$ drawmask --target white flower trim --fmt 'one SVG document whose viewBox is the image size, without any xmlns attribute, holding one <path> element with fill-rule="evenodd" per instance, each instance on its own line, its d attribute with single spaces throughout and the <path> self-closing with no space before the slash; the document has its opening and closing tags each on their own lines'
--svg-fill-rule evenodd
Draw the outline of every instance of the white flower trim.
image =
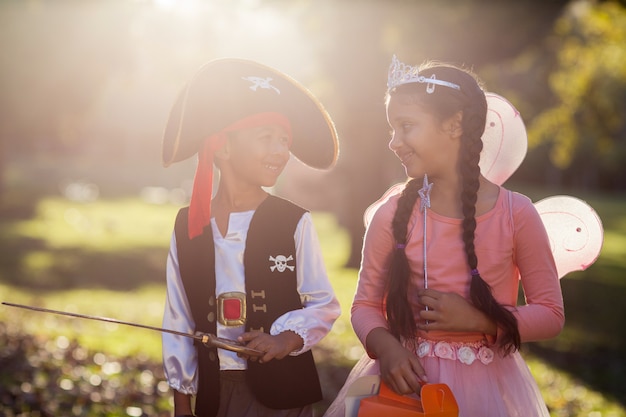
<svg viewBox="0 0 626 417">
<path fill-rule="evenodd" d="M 431 354 L 432 350 L 431 344 L 426 342 L 423 342 L 418 345 L 418 352 L 417 350 L 418 357 L 423 358 L 421 357 L 427 356 Z"/>
<path fill-rule="evenodd" d="M 464 346 L 460 347 L 457 353 L 457 358 L 458 356 L 459 361 L 467 365 L 470 365 L 476 360 L 477 356 L 473 349 L 468 346 Z"/>
<path fill-rule="evenodd" d="M 451 342 L 426 340 L 420 338 L 418 342 L 417 352 L 417 356 L 421 358 L 426 357 L 437 357 L 442 359 L 457 360 L 466 365 L 470 365 L 477 360 L 486 366 L 493 361 L 495 355 L 493 350 L 482 343 L 478 342 L 471 343 Z"/>
</svg>

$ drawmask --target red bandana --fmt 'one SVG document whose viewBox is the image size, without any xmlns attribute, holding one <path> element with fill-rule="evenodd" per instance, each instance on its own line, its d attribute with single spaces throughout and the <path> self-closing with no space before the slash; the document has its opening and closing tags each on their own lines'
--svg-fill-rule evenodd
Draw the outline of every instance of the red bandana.
<svg viewBox="0 0 626 417">
<path fill-rule="evenodd" d="M 189 210 L 188 229 L 188 237 L 192 239 L 202 234 L 204 228 L 210 224 L 213 175 L 213 163 L 214 153 L 224 145 L 227 139 L 227 134 L 234 131 L 270 125 L 279 125 L 288 133 L 290 146 L 292 139 L 291 126 L 287 117 L 280 113 L 270 112 L 252 114 L 232 124 L 206 139 L 202 145 L 199 154 L 198 164 L 195 175 Z"/>
</svg>

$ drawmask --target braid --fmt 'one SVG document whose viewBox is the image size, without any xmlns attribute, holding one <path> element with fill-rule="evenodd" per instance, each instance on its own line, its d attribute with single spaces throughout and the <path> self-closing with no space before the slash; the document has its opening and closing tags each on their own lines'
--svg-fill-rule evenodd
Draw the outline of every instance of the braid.
<svg viewBox="0 0 626 417">
<path fill-rule="evenodd" d="M 408 296 L 410 273 L 408 262 L 404 248 L 406 243 L 408 223 L 414 206 L 419 194 L 420 182 L 412 178 L 407 184 L 401 194 L 392 223 L 393 234 L 398 248 L 395 249 L 389 273 L 389 278 L 386 290 L 386 312 L 391 334 L 400 340 L 402 338 L 410 342 L 415 340 L 415 336 L 417 332 L 417 327 Z"/>
<path fill-rule="evenodd" d="M 502 346 L 505 355 L 520 347 L 521 341 L 516 318 L 510 311 L 499 304 L 492 294 L 490 286 L 480 276 L 477 269 L 478 261 L 475 251 L 474 243 L 476 224 L 475 216 L 480 170 L 478 163 L 483 144 L 481 138 L 484 127 L 484 118 L 481 119 L 476 110 L 480 106 L 466 106 L 463 112 L 463 137 L 461 138 L 460 159 L 460 172 L 464 180 L 461 194 L 463 218 L 462 224 L 463 228 L 462 236 L 469 266 L 472 271 L 470 289 L 470 297 L 474 306 L 494 320 L 499 328 L 503 329 Z"/>
</svg>

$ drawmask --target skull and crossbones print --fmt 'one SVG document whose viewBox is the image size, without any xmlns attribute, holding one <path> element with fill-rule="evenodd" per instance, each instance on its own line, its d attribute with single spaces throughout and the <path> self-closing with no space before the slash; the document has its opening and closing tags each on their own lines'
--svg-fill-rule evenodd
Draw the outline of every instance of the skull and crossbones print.
<svg viewBox="0 0 626 417">
<path fill-rule="evenodd" d="M 283 272 L 287 269 L 293 271 L 295 267 L 286 263 L 293 260 L 293 256 L 291 255 L 287 257 L 283 255 L 279 255 L 275 257 L 271 256 L 269 258 L 270 261 L 274 262 L 274 265 L 270 266 L 270 269 L 273 273 L 276 269 L 279 272 Z"/>
<path fill-rule="evenodd" d="M 251 76 L 249 77 L 242 77 L 242 79 L 249 81 L 254 84 L 250 86 L 251 90 L 255 91 L 259 88 L 264 89 L 273 89 L 276 93 L 280 94 L 280 90 L 269 82 L 272 81 L 272 77 L 263 78 L 261 77 Z"/>
</svg>

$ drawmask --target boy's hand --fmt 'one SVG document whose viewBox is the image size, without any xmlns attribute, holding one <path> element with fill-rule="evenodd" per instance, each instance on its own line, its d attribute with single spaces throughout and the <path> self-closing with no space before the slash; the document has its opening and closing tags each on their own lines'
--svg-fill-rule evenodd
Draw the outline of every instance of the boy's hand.
<svg viewBox="0 0 626 417">
<path fill-rule="evenodd" d="M 245 333 L 238 337 L 238 341 L 246 345 L 246 347 L 265 352 L 263 356 L 258 358 L 245 355 L 240 355 L 248 360 L 254 361 L 258 360 L 261 364 L 274 359 L 281 359 L 288 355 L 292 352 L 301 349 L 303 345 L 303 341 L 301 337 L 292 331 L 286 331 L 274 336 L 260 331 L 252 331 Z"/>
</svg>

